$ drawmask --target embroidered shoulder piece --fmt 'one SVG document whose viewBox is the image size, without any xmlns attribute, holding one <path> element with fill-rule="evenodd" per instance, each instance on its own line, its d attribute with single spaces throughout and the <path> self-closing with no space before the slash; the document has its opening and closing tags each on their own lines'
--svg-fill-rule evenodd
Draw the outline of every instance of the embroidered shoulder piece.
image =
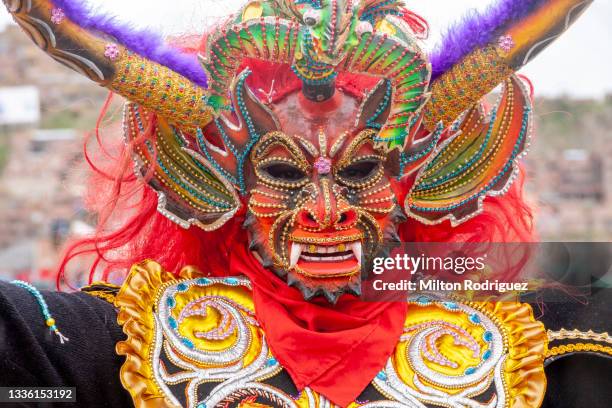
<svg viewBox="0 0 612 408">
<path fill-rule="evenodd" d="M 428 295 L 416 295 L 409 300 L 409 307 L 404 332 L 392 356 L 385 367 L 374 380 L 373 384 L 382 394 L 404 406 L 417 407 L 511 407 L 515 408 L 540 407 L 547 386 L 543 365 L 548 340 L 543 325 L 535 320 L 530 305 L 511 302 L 487 303 L 463 303 L 448 301 Z M 383 404 L 390 407 L 397 405 Z"/>
<path fill-rule="evenodd" d="M 198 277 L 199 273 L 192 268 L 183 268 L 178 278 L 163 270 L 160 265 L 149 260 L 133 267 L 115 302 L 119 310 L 118 321 L 129 338 L 116 346 L 117 354 L 126 356 L 126 361 L 121 370 L 121 380 L 125 388 L 131 393 L 136 407 L 186 406 L 199 407 L 206 394 L 227 395 L 213 390 L 218 383 L 231 378 L 242 379 L 241 385 L 247 385 L 249 381 L 261 380 L 279 370 L 278 364 L 271 362 L 269 350 L 263 340 L 263 334 L 256 321 L 248 281 L 234 278 L 221 279 Z M 220 401 L 216 401 L 208 406 L 214 406 Z"/>
<path fill-rule="evenodd" d="M 271 353 L 262 330 L 256 320 L 249 281 L 241 278 L 206 278 L 193 268 L 184 268 L 177 277 L 165 271 L 157 263 L 146 261 L 133 267 L 115 302 L 120 311 L 118 318 L 128 339 L 117 344 L 117 352 L 127 358 L 120 372 L 122 384 L 131 393 L 136 407 L 242 408 L 251 407 L 334 408 L 334 404 L 310 388 L 298 391 L 287 373 Z M 538 407 L 541 403 L 546 385 L 543 366 L 547 337 L 542 325 L 535 321 L 529 306 L 516 303 L 458 303 L 423 295 L 411 299 L 404 332 L 387 364 L 350 408 L 365 407 L 491 407 Z"/>
</svg>

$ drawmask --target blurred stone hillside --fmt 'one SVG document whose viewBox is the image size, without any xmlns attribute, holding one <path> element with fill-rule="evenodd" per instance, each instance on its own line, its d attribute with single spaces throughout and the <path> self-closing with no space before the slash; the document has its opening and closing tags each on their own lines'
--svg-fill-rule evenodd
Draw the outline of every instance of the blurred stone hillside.
<svg viewBox="0 0 612 408">
<path fill-rule="evenodd" d="M 526 161 L 528 170 L 527 190 L 530 196 L 537 204 L 538 225 L 542 238 L 548 240 L 612 241 L 612 94 L 603 100 L 578 100 L 566 97 L 552 99 L 537 98 L 535 103 L 536 125 L 532 147 Z"/>
</svg>

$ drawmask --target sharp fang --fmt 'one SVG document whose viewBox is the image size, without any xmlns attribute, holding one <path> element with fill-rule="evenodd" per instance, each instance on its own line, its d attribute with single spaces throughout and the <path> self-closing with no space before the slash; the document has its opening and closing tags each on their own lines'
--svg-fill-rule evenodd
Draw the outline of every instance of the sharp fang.
<svg viewBox="0 0 612 408">
<path fill-rule="evenodd" d="M 296 265 L 300 257 L 303 248 L 301 244 L 293 242 L 291 247 L 290 260 L 290 268 Z"/>
<path fill-rule="evenodd" d="M 361 265 L 362 259 L 362 246 L 361 242 L 357 241 L 358 242 L 351 243 L 349 246 L 358 262 L 359 265 Z"/>
</svg>

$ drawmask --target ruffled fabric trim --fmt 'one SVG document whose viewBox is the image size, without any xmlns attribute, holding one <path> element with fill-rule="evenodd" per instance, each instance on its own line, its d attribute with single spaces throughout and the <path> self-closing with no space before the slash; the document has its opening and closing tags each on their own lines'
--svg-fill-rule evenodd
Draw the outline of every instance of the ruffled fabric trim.
<svg viewBox="0 0 612 408">
<path fill-rule="evenodd" d="M 116 344 L 116 354 L 125 356 L 126 360 L 120 371 L 120 379 L 125 389 L 131 394 L 136 408 L 150 408 L 175 407 L 172 403 L 166 398 L 155 382 L 150 362 L 152 350 L 154 331 L 154 306 L 161 291 L 167 282 L 176 281 L 177 277 L 166 271 L 156 262 L 147 260 L 133 266 L 128 277 L 121 288 L 115 299 L 115 305 L 119 310 L 117 321 L 122 326 L 127 339 Z M 179 274 L 179 279 L 191 279 L 199 273 L 193 268 L 187 266 Z"/>
<path fill-rule="evenodd" d="M 509 392 L 508 405 L 513 408 L 536 408 L 541 406 L 546 390 L 547 383 L 543 364 L 548 345 L 548 338 L 543 324 L 535 320 L 532 309 L 528 304 L 509 302 L 499 302 L 495 303 L 480 303 L 475 306 L 498 321 L 507 343 L 508 356 L 505 364 L 504 377 L 506 388 Z"/>
</svg>

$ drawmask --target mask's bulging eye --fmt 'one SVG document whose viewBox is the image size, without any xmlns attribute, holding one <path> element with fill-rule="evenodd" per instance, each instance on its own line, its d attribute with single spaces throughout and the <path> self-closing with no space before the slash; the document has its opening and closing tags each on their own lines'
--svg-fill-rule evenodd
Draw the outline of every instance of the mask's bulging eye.
<svg viewBox="0 0 612 408">
<path fill-rule="evenodd" d="M 304 24 L 311 27 L 316 26 L 320 21 L 320 12 L 316 10 L 310 9 L 304 13 L 303 18 Z"/>
<path fill-rule="evenodd" d="M 302 170 L 295 166 L 287 163 L 274 163 L 266 166 L 261 170 L 265 171 L 272 178 L 280 181 L 284 181 L 291 182 L 303 180 L 307 176 Z"/>
<path fill-rule="evenodd" d="M 338 171 L 338 175 L 343 178 L 352 181 L 361 181 L 366 180 L 374 174 L 380 165 L 380 162 L 372 160 L 363 160 L 354 163 Z"/>
</svg>

